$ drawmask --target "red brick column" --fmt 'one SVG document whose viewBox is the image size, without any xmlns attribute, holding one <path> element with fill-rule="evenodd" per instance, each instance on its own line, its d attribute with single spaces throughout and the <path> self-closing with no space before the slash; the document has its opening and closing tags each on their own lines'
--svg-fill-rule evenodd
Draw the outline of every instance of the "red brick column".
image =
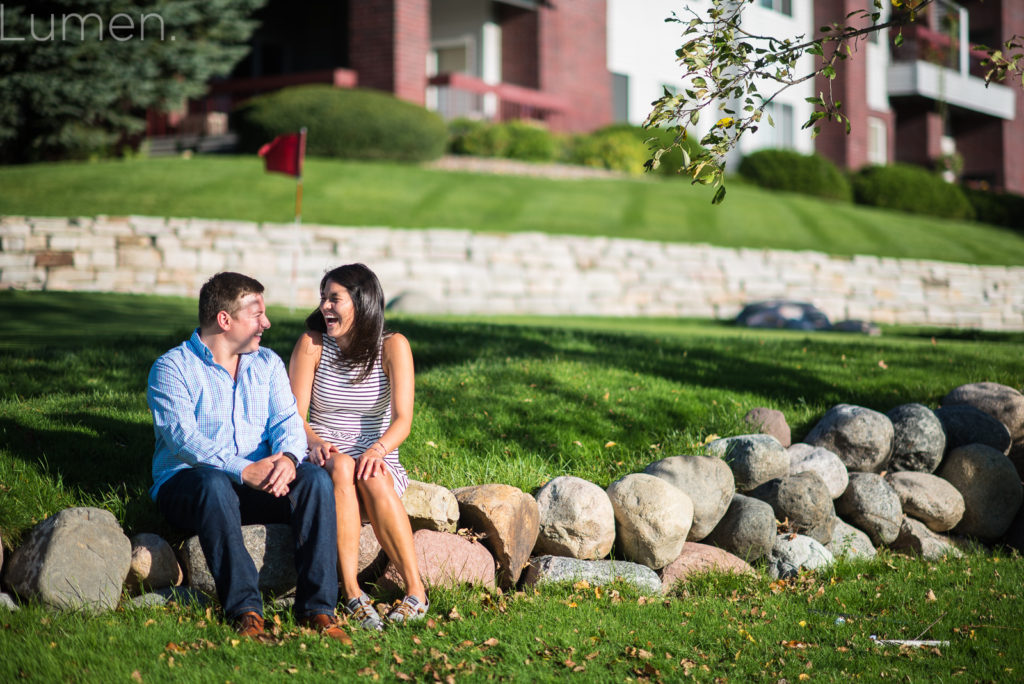
<svg viewBox="0 0 1024 684">
<path fill-rule="evenodd" d="M 430 38 L 430 0 L 359 0 L 349 3 L 350 61 L 353 69 L 358 72 L 358 85 L 394 93 L 397 97 L 422 105 L 425 100 L 426 74 L 426 60 Z"/>
</svg>

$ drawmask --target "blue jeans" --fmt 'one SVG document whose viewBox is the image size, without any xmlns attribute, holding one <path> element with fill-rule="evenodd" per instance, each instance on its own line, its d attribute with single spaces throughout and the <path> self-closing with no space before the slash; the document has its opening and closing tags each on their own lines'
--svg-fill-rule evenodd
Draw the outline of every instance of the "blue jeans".
<svg viewBox="0 0 1024 684">
<path fill-rule="evenodd" d="M 189 468 L 176 474 L 158 489 L 156 504 L 170 524 L 197 533 L 226 618 L 234 619 L 251 610 L 262 615 L 262 603 L 258 586 L 258 571 L 243 542 L 241 528 L 243 524 L 290 523 L 296 543 L 295 558 L 297 581 L 294 610 L 296 617 L 318 614 L 334 615 L 338 595 L 336 521 L 332 481 L 325 469 L 305 461 L 300 464 L 288 495 L 279 497 L 236 483 L 223 472 L 207 468 Z"/>
</svg>

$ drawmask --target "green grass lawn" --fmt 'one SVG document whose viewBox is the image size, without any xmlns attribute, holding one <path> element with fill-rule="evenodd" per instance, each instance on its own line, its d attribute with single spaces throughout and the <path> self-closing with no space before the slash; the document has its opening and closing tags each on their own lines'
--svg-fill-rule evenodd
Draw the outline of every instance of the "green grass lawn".
<svg viewBox="0 0 1024 684">
<path fill-rule="evenodd" d="M 507 595 L 468 589 L 433 591 L 431 624 L 381 635 L 356 634 L 352 650 L 298 632 L 285 612 L 276 646 L 237 641 L 215 612 L 187 606 L 120 610 L 93 618 L 30 607 L 14 613 L 0 611 L 0 681 L 239 681 L 256 679 L 433 680 L 552 680 L 574 672 L 584 681 L 699 681 L 892 679 L 1014 681 L 1024 666 L 1024 640 L 1018 618 L 1024 569 L 1020 557 L 973 552 L 964 559 L 930 563 L 883 553 L 873 562 L 845 563 L 786 582 L 713 576 L 698 578 L 666 597 L 644 597 L 627 587 L 564 586 Z M 742 434 L 745 411 L 763 404 L 784 411 L 798 440 L 827 408 L 842 401 L 882 410 L 913 400 L 932 406 L 953 386 L 987 379 L 1019 388 L 1024 335 L 888 328 L 879 339 L 840 334 L 745 330 L 718 323 L 676 320 L 400 317 L 390 324 L 410 337 L 417 365 L 416 419 L 401 456 L 413 477 L 451 487 L 488 482 L 512 483 L 528 492 L 556 475 L 573 474 L 604 485 L 661 457 L 694 452 L 707 436 Z M 154 358 L 189 335 L 196 314 L 194 301 L 159 297 L 0 291 L 0 535 L 8 551 L 32 524 L 68 505 L 99 505 L 115 513 L 129 534 L 153 530 L 175 540 L 147 497 L 153 437 L 144 395 L 146 374 Z M 301 315 L 272 307 L 265 343 L 286 358 L 301 327 Z M 912 639 L 922 634 L 951 643 L 934 651 L 875 646 L 869 637 Z"/>
<path fill-rule="evenodd" d="M 635 179 L 556 180 L 449 172 L 407 165 L 309 159 L 304 178 L 304 222 L 317 224 L 409 228 L 439 227 L 498 232 L 540 231 L 545 233 L 621 237 L 738 247 L 820 251 L 837 255 L 868 254 L 983 264 L 1024 265 L 1024 234 L 974 223 L 941 220 L 768 191 L 731 180 L 728 199 L 721 206 L 712 206 L 707 188 L 692 186 L 682 179 L 651 176 Z M 170 158 L 0 167 L 0 215 L 64 216 L 133 214 L 288 222 L 292 219 L 295 185 L 287 176 L 265 173 L 258 157 L 198 156 L 190 159 Z"/>
</svg>

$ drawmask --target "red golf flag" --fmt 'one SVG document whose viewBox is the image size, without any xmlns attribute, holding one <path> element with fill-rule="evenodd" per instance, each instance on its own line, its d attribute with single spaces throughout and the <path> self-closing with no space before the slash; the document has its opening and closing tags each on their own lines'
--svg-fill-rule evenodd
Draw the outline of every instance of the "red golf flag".
<svg viewBox="0 0 1024 684">
<path fill-rule="evenodd" d="M 273 140 L 260 148 L 258 155 L 264 159 L 266 172 L 277 172 L 301 178 L 305 152 L 306 132 L 303 128 L 301 132 L 278 136 Z"/>
</svg>

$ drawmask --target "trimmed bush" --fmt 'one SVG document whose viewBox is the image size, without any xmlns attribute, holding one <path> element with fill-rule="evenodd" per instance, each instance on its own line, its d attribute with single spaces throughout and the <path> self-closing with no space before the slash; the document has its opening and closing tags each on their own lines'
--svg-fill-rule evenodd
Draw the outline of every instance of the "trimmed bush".
<svg viewBox="0 0 1024 684">
<path fill-rule="evenodd" d="M 379 91 L 356 89 L 341 89 L 323 85 L 307 85 L 287 88 L 248 100 L 235 110 L 232 116 L 232 126 L 239 136 L 239 146 L 242 151 L 254 152 L 263 144 L 282 134 L 296 131 L 304 126 L 308 128 L 307 151 L 308 155 L 352 159 L 423 161 L 436 159 L 443 153 L 448 136 L 445 125 L 440 116 L 421 107 Z"/>
<path fill-rule="evenodd" d="M 678 132 L 671 129 L 659 128 L 646 129 L 640 126 L 635 126 L 628 124 L 614 124 L 595 132 L 599 134 L 603 134 L 622 131 L 630 134 L 641 143 L 644 156 L 644 162 L 652 156 L 655 149 L 670 144 Z M 672 175 L 679 176 L 679 172 L 682 166 L 682 152 L 678 149 L 674 149 L 661 157 L 659 167 L 655 172 L 664 175 Z M 689 136 L 682 143 L 688 154 L 692 158 L 704 150 L 695 137 Z M 688 180 L 688 176 L 680 176 Z"/>
<path fill-rule="evenodd" d="M 550 161 L 555 158 L 558 148 L 556 140 L 547 129 L 537 124 L 518 120 L 497 124 L 498 128 L 503 128 L 507 131 L 508 143 L 504 156 L 513 159 L 532 161 Z"/>
<path fill-rule="evenodd" d="M 1024 196 L 1011 193 L 1002 193 L 970 188 L 963 188 L 964 193 L 975 212 L 976 220 L 986 223 L 1020 230 L 1024 229 Z"/>
<path fill-rule="evenodd" d="M 959 186 L 944 181 L 940 176 L 921 167 L 905 164 L 867 167 L 853 175 L 852 180 L 855 201 L 861 204 L 952 219 L 973 219 L 976 212 Z"/>
<path fill-rule="evenodd" d="M 568 162 L 598 168 L 621 171 L 635 175 L 642 174 L 644 163 L 648 157 L 647 152 L 642 142 L 629 130 L 606 129 L 589 134 L 574 137 L 568 151 Z"/>
<path fill-rule="evenodd" d="M 833 163 L 818 154 L 806 155 L 792 150 L 772 149 L 763 149 L 746 156 L 742 159 L 739 169 L 739 175 L 761 187 L 850 202 L 852 195 L 849 181 Z"/>
</svg>

